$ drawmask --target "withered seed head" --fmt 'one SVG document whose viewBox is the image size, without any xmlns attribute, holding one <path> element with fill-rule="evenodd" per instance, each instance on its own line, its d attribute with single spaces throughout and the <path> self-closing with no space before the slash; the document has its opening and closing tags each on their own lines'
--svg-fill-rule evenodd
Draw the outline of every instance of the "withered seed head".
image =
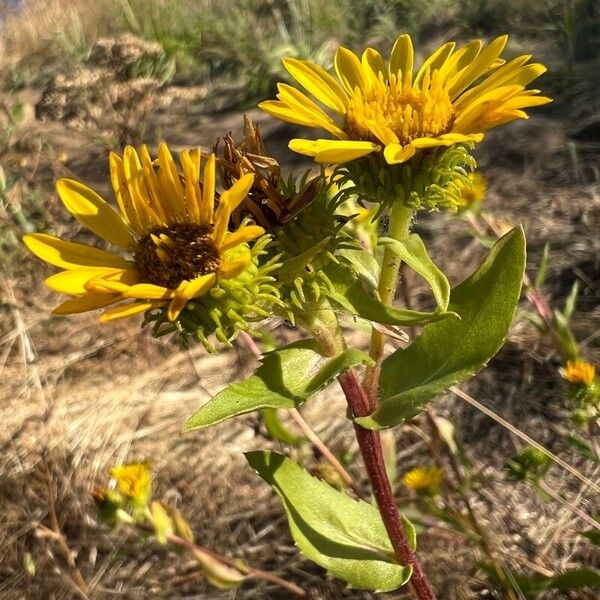
<svg viewBox="0 0 600 600">
<path fill-rule="evenodd" d="M 231 187 L 236 180 L 246 173 L 255 174 L 254 184 L 246 197 L 232 214 L 232 222 L 238 227 L 245 217 L 249 217 L 259 225 L 268 230 L 272 230 L 288 221 L 314 199 L 318 190 L 316 179 L 311 181 L 293 197 L 286 197 L 280 192 L 282 183 L 281 170 L 278 161 L 267 154 L 259 129 L 248 116 L 244 114 L 244 135 L 242 140 L 237 146 L 231 134 L 224 135 L 222 157 L 217 159 L 224 189 Z M 219 139 L 212 150 L 218 155 Z"/>
</svg>

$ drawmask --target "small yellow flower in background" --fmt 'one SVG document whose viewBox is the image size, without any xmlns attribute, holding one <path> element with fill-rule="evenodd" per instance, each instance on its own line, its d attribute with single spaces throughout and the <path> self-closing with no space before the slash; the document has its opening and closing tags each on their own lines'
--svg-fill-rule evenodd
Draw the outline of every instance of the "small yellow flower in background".
<svg viewBox="0 0 600 600">
<path fill-rule="evenodd" d="M 477 172 L 473 172 L 468 175 L 470 185 L 460 185 L 461 199 L 466 209 L 481 202 L 485 197 L 487 190 L 487 180 L 484 176 Z"/>
<path fill-rule="evenodd" d="M 127 317 L 166 305 L 169 320 L 175 321 L 188 302 L 205 294 L 221 280 L 235 278 L 247 268 L 252 258 L 247 243 L 263 234 L 264 228 L 254 225 L 243 225 L 229 232 L 230 215 L 247 195 L 255 177 L 247 173 L 218 196 L 215 192 L 215 157 L 211 154 L 205 161 L 202 183 L 200 179 L 201 157 L 199 149 L 180 151 L 182 177 L 167 145 L 163 143 L 159 148 L 157 161 L 152 159 L 145 144 L 138 152 L 131 146 L 126 147 L 122 157 L 114 153 L 110 155 L 111 180 L 118 205 L 118 212 L 86 185 L 71 179 L 58 179 L 57 191 L 66 208 L 83 226 L 129 255 L 126 259 L 119 254 L 68 241 L 46 234 L 24 235 L 24 242 L 32 253 L 49 263 L 64 270 L 45 280 L 49 289 L 72 296 L 53 310 L 55 314 L 64 315 L 89 311 L 119 304 L 104 311 L 99 320 L 105 322 Z"/>
<path fill-rule="evenodd" d="M 409 470 L 403 477 L 402 482 L 408 487 L 418 492 L 429 493 L 437 493 L 443 477 L 443 470 L 437 467 L 420 467 Z"/>
<path fill-rule="evenodd" d="M 469 142 L 480 142 L 484 136 L 484 131 L 519 118 L 528 118 L 523 109 L 548 103 L 551 99 L 538 95 L 540 90 L 527 90 L 526 86 L 547 70 L 539 63 L 527 64 L 532 56 L 523 54 L 507 62 L 500 58 L 509 36 L 498 37 L 486 46 L 479 39 L 457 48 L 454 42 L 446 43 L 430 55 L 415 74 L 413 69 L 414 51 L 410 35 L 404 34 L 397 39 L 387 65 L 381 55 L 373 48 L 367 48 L 360 58 L 344 47 L 338 48 L 334 61 L 337 80 L 319 65 L 288 57 L 283 62 L 290 75 L 326 108 L 334 113 L 333 117 L 301 91 L 284 83 L 278 84 L 278 100 L 262 102 L 259 106 L 271 115 L 289 122 L 325 130 L 338 139 L 293 139 L 288 146 L 296 152 L 313 157 L 319 163 L 344 163 L 375 152 L 382 152 L 387 164 L 404 163 L 423 149 Z"/>
<path fill-rule="evenodd" d="M 596 375 L 596 369 L 594 365 L 582 360 L 578 360 L 574 361 L 568 361 L 566 366 L 561 373 L 563 378 L 570 383 L 575 384 L 579 384 L 589 386 L 594 382 Z"/>
<path fill-rule="evenodd" d="M 148 463 L 134 463 L 111 468 L 110 475 L 116 480 L 118 490 L 122 495 L 131 500 L 139 506 L 145 506 L 150 498 L 152 481 Z"/>
</svg>

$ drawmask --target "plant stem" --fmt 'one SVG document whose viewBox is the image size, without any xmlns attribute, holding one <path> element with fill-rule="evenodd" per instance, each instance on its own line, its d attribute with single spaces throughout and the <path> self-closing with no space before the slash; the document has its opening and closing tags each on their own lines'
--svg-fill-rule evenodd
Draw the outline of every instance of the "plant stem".
<svg viewBox="0 0 600 600">
<path fill-rule="evenodd" d="M 376 502 L 399 564 L 413 567 L 410 582 L 416 597 L 420 600 L 435 600 L 435 595 L 425 576 L 415 553 L 409 544 L 400 515 L 386 471 L 379 432 L 365 429 L 355 423 L 355 430 L 358 443 L 372 487 Z M 365 416 L 369 414 L 371 403 L 364 389 L 352 371 L 346 371 L 337 377 L 344 392 L 351 410 L 354 416 Z"/>
<path fill-rule="evenodd" d="M 53 478 L 45 458 L 41 461 L 44 469 L 44 473 L 48 496 L 47 500 L 48 504 L 48 512 L 55 538 L 67 562 L 72 573 L 72 582 L 82 598 L 89 600 L 88 593 L 88 587 L 76 564 L 72 552 L 60 527 L 53 495 Z"/>
<path fill-rule="evenodd" d="M 386 245 L 381 265 L 378 289 L 381 302 L 386 305 L 392 305 L 395 297 L 398 283 L 401 260 L 398 256 L 390 247 Z M 375 409 L 377 402 L 379 377 L 386 338 L 385 334 L 373 328 L 371 338 L 369 354 L 376 364 L 367 372 L 364 383 L 367 391 L 371 410 Z M 410 226 L 413 214 L 413 210 L 404 206 L 400 203 L 396 203 L 391 209 L 388 236 L 399 241 L 405 240 L 410 232 Z"/>
<path fill-rule="evenodd" d="M 379 432 L 365 429 L 355 423 L 354 426 L 357 439 L 376 502 L 397 560 L 399 564 L 413 567 L 410 581 L 415 595 L 419 600 L 435 600 L 435 595 L 424 574 L 415 553 L 409 544 L 386 470 Z M 335 356 L 346 348 L 336 316 L 325 299 L 312 314 L 306 314 L 303 319 L 298 319 L 318 343 L 322 354 L 326 356 Z M 340 374 L 338 378 L 353 417 L 369 415 L 372 409 L 371 402 L 363 386 L 351 369 Z"/>
<path fill-rule="evenodd" d="M 193 552 L 198 551 L 208 555 L 225 565 L 236 570 L 249 577 L 273 583 L 299 597 L 306 597 L 306 592 L 301 588 L 295 584 L 287 581 L 269 572 L 256 568 L 248 566 L 244 566 L 242 562 L 231 559 L 181 537 L 175 534 L 168 534 L 166 538 L 168 542 L 185 548 Z M 153 526 L 142 523 L 137 523 L 136 527 L 145 532 L 154 532 Z"/>
</svg>

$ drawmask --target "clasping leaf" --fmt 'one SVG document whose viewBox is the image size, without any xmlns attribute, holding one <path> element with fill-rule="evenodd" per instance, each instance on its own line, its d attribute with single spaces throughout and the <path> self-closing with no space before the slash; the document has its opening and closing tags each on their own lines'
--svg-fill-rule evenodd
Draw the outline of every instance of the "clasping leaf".
<svg viewBox="0 0 600 600">
<path fill-rule="evenodd" d="M 373 505 L 361 500 L 355 500 L 324 482 L 312 476 L 292 460 L 276 453 L 264 451 L 246 452 L 246 459 L 262 478 L 271 486 L 281 499 L 288 517 L 291 534 L 300 550 L 311 560 L 323 567 L 332 575 L 348 582 L 352 587 L 382 592 L 395 590 L 407 582 L 411 574 L 411 568 L 397 564 L 392 546 L 378 511 Z M 416 536 L 413 525 L 405 519 L 404 524 L 409 539 L 414 546 Z"/>
<path fill-rule="evenodd" d="M 380 382 L 380 405 L 372 415 L 355 419 L 363 427 L 374 429 L 392 427 L 417 414 L 427 402 L 456 383 L 467 379 L 479 371 L 500 348 L 508 334 L 519 300 L 525 264 L 525 238 L 521 227 L 514 229 L 498 241 L 480 267 L 464 282 L 452 290 L 448 309 L 459 314 L 460 319 L 449 319 L 427 326 L 410 346 L 396 351 L 383 361 Z"/>
<path fill-rule="evenodd" d="M 348 349 L 334 357 L 323 357 L 317 350 L 317 346 L 315 340 L 301 340 L 264 355 L 261 365 L 253 375 L 247 379 L 230 385 L 215 396 L 193 414 L 184 426 L 184 431 L 189 431 L 214 425 L 227 419 L 260 409 L 273 408 L 284 408 L 288 409 L 298 407 L 312 396 L 329 385 L 337 375 L 346 369 L 359 364 L 369 364 L 371 360 L 366 353 L 357 349 Z"/>
</svg>

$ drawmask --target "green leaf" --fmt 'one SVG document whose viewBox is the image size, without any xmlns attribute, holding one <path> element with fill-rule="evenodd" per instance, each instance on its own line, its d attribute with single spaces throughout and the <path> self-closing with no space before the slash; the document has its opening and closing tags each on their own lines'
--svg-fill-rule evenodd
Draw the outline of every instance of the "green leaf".
<svg viewBox="0 0 600 600">
<path fill-rule="evenodd" d="M 373 289 L 377 288 L 379 278 L 380 266 L 376 258 L 372 253 L 365 250 L 352 248 L 339 250 L 336 255 L 348 262 L 356 272 L 359 277 L 364 281 Z"/>
<path fill-rule="evenodd" d="M 375 297 L 368 294 L 359 280 L 351 269 L 342 265 L 331 264 L 327 267 L 326 274 L 334 286 L 334 289 L 324 290 L 324 294 L 350 314 L 375 322 L 388 325 L 411 326 L 422 325 L 448 319 L 452 317 L 456 318 L 457 314 L 450 312 L 424 312 L 402 309 L 397 309 L 387 306 Z"/>
<path fill-rule="evenodd" d="M 444 273 L 433 263 L 421 238 L 416 234 L 411 234 L 406 240 L 402 241 L 387 237 L 380 238 L 380 242 L 390 248 L 405 263 L 418 274 L 422 276 L 429 285 L 432 291 L 437 304 L 441 311 L 446 311 L 448 307 L 450 294 L 450 285 L 448 280 Z"/>
<path fill-rule="evenodd" d="M 327 387 L 336 376 L 344 370 L 359 364 L 370 364 L 371 360 L 366 353 L 357 349 L 347 349 L 336 357 L 326 358 L 319 354 L 314 340 L 301 340 L 264 355 L 261 365 L 253 375 L 244 381 L 232 384 L 220 392 L 191 416 L 184 426 L 184 432 L 210 426 L 231 418 L 253 411 L 268 408 L 294 408 L 299 406 L 319 391 Z"/>
<path fill-rule="evenodd" d="M 563 312 L 564 318 L 566 319 L 567 325 L 570 320 L 574 312 L 578 294 L 579 290 L 579 282 L 575 281 L 567 298 L 565 302 L 565 306 Z"/>
<path fill-rule="evenodd" d="M 567 591 L 586 587 L 595 588 L 600 587 L 600 570 L 593 568 L 582 567 L 584 568 L 571 570 L 559 575 L 549 576 L 545 576 L 540 574 L 522 575 L 510 573 L 511 579 L 523 594 L 527 596 L 535 596 L 547 590 L 552 590 Z M 487 564 L 479 565 L 484 569 L 489 576 L 496 580 L 497 578 L 495 571 L 491 565 Z"/>
<path fill-rule="evenodd" d="M 370 416 L 355 419 L 363 427 L 374 429 L 392 427 L 417 414 L 426 402 L 456 383 L 467 379 L 480 370 L 502 345 L 509 331 L 519 299 L 525 263 L 525 238 L 521 228 L 516 228 L 499 240 L 476 272 L 451 292 L 449 308 L 459 314 L 461 320 L 453 319 L 429 325 L 409 348 L 398 350 L 384 360 L 381 375 L 381 402 L 378 409 Z"/>
<path fill-rule="evenodd" d="M 540 263 L 537 274 L 535 280 L 535 289 L 538 289 L 545 283 L 548 267 L 550 247 L 549 243 L 547 242 L 544 247 Z"/>
<path fill-rule="evenodd" d="M 382 592 L 394 590 L 408 582 L 412 568 L 398 565 L 395 560 L 393 549 L 378 511 L 373 505 L 361 500 L 355 500 L 324 482 L 312 476 L 293 461 L 279 454 L 263 451 L 245 453 L 249 463 L 280 497 L 286 511 L 292 536 L 300 550 L 311 560 L 323 567 L 331 574 L 348 582 L 352 587 Z M 411 524 L 405 521 L 409 528 L 407 533 L 410 540 L 414 541 L 416 535 Z"/>
<path fill-rule="evenodd" d="M 287 428 L 281 420 L 276 409 L 272 408 L 268 408 L 261 411 L 263 422 L 271 438 L 282 442 L 291 446 L 298 446 L 303 443 L 307 439 L 295 435 Z"/>
<path fill-rule="evenodd" d="M 596 529 L 590 529 L 585 531 L 579 532 L 579 534 L 587 538 L 593 544 L 600 547 L 600 530 Z"/>
</svg>

